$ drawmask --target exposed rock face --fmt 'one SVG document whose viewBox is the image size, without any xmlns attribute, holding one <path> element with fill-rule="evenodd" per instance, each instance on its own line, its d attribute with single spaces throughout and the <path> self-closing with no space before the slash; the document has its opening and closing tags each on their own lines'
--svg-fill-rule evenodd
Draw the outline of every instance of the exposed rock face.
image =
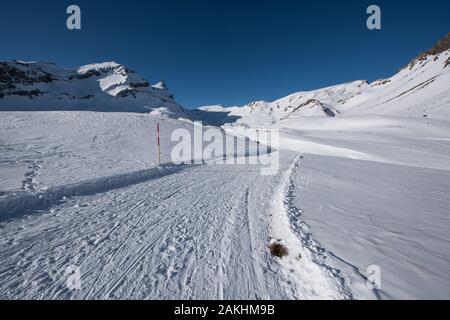
<svg viewBox="0 0 450 320">
<path fill-rule="evenodd" d="M 428 56 L 435 56 L 450 49 L 450 33 L 448 33 L 445 37 L 440 40 L 430 49 L 421 53 L 420 53 L 418 57 L 412 60 L 408 66 L 411 69 L 418 63 L 422 62 L 426 60 Z M 445 68 L 447 65 L 446 63 Z"/>
<path fill-rule="evenodd" d="M 423 54 L 432 55 L 436 55 L 450 49 L 450 33 L 448 33 L 444 38 L 440 40 L 429 50 L 424 52 Z"/>
<path fill-rule="evenodd" d="M 16 62 L 13 64 L 4 62 L 0 62 L 0 99 L 6 95 L 30 96 L 28 97 L 36 96 L 44 93 L 37 89 L 28 89 L 30 90 L 18 89 L 22 86 L 32 86 L 38 83 L 50 83 L 54 80 L 51 75 L 43 71 L 38 67 L 33 67 L 28 70 L 23 69 L 24 64 L 20 62 Z"/>
</svg>

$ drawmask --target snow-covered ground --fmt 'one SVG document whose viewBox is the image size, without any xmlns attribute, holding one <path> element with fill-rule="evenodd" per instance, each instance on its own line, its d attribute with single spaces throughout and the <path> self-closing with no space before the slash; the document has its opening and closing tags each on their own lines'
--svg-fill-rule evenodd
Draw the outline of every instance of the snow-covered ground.
<svg viewBox="0 0 450 320">
<path fill-rule="evenodd" d="M 335 267 L 351 278 L 360 279 L 367 274 L 366 269 L 373 264 L 381 269 L 381 284 L 380 297 L 386 299 L 448 299 L 450 295 L 449 249 L 450 245 L 450 219 L 448 213 L 450 201 L 450 172 L 446 170 L 439 170 L 356 160 L 311 155 L 305 157 L 293 181 L 297 190 L 295 202 L 303 211 L 303 217 L 310 227 L 314 237 L 327 252 Z"/>
<path fill-rule="evenodd" d="M 9 178 L 2 185 L 1 208 L 0 293 L 1 298 L 160 298 L 265 298 L 346 298 L 351 296 L 338 277 L 322 266 L 313 262 L 314 255 L 302 249 L 302 257 L 291 261 L 297 269 L 284 268 L 283 262 L 271 256 L 268 248 L 272 240 L 282 239 L 291 230 L 277 218 L 286 219 L 284 198 L 285 174 L 297 160 L 294 152 L 284 152 L 279 175 L 263 176 L 258 165 L 166 165 L 156 168 L 155 125 L 161 122 L 163 162 L 168 162 L 171 147 L 167 139 L 176 128 L 185 128 L 192 131 L 193 125 L 187 121 L 168 119 L 163 120 L 151 115 L 115 113 L 66 112 L 17 113 L 1 113 L 2 142 L 1 175 Z M 65 272 L 69 266 L 79 266 L 81 274 L 81 291 L 70 291 L 66 284 L 68 278 Z M 289 247 L 293 251 L 301 248 Z"/>
<path fill-rule="evenodd" d="M 160 121 L 162 130 L 162 163 L 170 163 L 170 134 L 177 128 L 193 129 L 192 122 L 141 114 L 76 112 L 3 112 L 1 119 L 1 233 L 0 294 L 2 298 L 261 298 L 311 299 L 376 298 L 448 298 L 450 283 L 449 267 L 450 219 L 448 215 L 450 179 L 450 132 L 445 122 L 422 119 L 421 137 L 414 133 L 420 122 L 408 119 L 389 120 L 382 118 L 358 118 L 347 120 L 347 129 L 323 126 L 300 131 L 287 127 L 281 129 L 280 172 L 272 176 L 263 176 L 258 165 L 167 165 L 156 168 L 155 125 Z M 375 264 L 381 268 L 381 290 L 370 291 L 365 285 L 367 268 Z M 82 290 L 70 291 L 66 285 L 66 269 L 72 265 L 80 267 Z M 273 240 L 281 240 L 290 251 L 290 256 L 281 260 L 270 255 L 268 247 Z M 234 133 L 242 134 L 239 126 Z"/>
<path fill-rule="evenodd" d="M 310 226 L 313 236 L 327 252 L 335 267 L 351 278 L 362 278 L 370 265 L 378 265 L 381 270 L 381 289 L 379 293 L 381 298 L 450 298 L 449 285 L 450 281 L 449 264 L 450 232 L 450 219 L 448 212 L 450 201 L 450 127 L 448 123 L 428 121 L 423 121 L 422 125 L 417 121 L 394 119 L 398 126 L 380 128 L 379 122 L 374 129 L 367 125 L 362 129 L 309 131 L 306 137 L 289 129 L 285 135 L 288 139 L 286 146 L 307 152 L 292 180 L 292 186 L 296 189 L 294 202 L 303 212 L 304 221 Z"/>
<path fill-rule="evenodd" d="M 190 111 L 181 109 L 163 83 L 151 87 L 131 71 L 118 64 L 97 64 L 71 71 L 62 78 L 61 69 L 48 64 L 14 62 L 1 64 L 1 76 L 8 80 L 17 76 L 5 92 L 0 104 L 1 110 L 38 110 L 43 112 L 0 112 L 0 298 L 103 299 L 113 298 L 204 299 L 450 299 L 450 67 L 449 34 L 444 42 L 412 62 L 393 77 L 373 82 L 357 81 L 308 92 L 300 92 L 273 102 L 258 101 L 242 107 L 211 106 Z M 237 141 L 248 140 L 249 151 L 213 155 L 214 162 L 176 165 L 170 162 L 174 144 L 169 138 L 176 129 L 184 129 L 194 137 L 198 126 L 191 119 L 201 120 Z M 256 156 L 255 128 L 262 132 L 274 129 L 279 135 L 280 145 L 268 154 L 279 160 L 279 170 L 272 175 L 262 175 L 262 164 L 250 164 Z M 61 96 L 60 84 L 71 90 L 85 89 L 96 94 L 88 99 L 73 95 L 71 109 L 88 106 L 90 98 L 97 102 L 95 110 L 116 112 L 44 111 L 64 109 L 53 98 Z M 156 165 L 156 123 L 161 125 L 162 147 L 161 165 Z M 289 253 L 281 259 L 271 256 L 269 248 L 273 243 L 283 244 Z M 149 96 L 155 104 L 149 114 L 117 112 L 129 108 L 142 111 Z M 66 284 L 79 274 L 79 291 Z M 219 164 L 224 156 L 232 161 L 247 159 L 241 164 Z M 35 70 L 32 80 L 22 68 Z M 47 109 L 44 104 L 49 99 L 56 104 Z M 367 286 L 367 280 L 376 281 L 377 287 Z M 162 101 L 167 103 L 166 108 L 155 109 Z M 46 93 L 36 94 L 35 88 L 46 89 Z"/>
<path fill-rule="evenodd" d="M 0 120 L 2 131 L 1 139 L 2 163 L 0 170 L 2 177 L 2 184 L 0 189 L 2 193 L 15 193 L 25 190 L 45 190 L 52 186 L 65 185 L 85 180 L 137 170 L 147 169 L 153 167 L 157 160 L 156 153 L 156 126 L 157 120 L 153 120 L 148 114 L 137 114 L 82 112 L 2 112 Z M 169 146 L 162 151 L 161 162 L 166 164 L 170 159 L 170 135 L 174 127 L 173 122 L 177 123 L 179 127 L 189 127 L 189 125 L 169 118 L 161 121 L 161 136 L 163 140 L 163 146 Z"/>
</svg>

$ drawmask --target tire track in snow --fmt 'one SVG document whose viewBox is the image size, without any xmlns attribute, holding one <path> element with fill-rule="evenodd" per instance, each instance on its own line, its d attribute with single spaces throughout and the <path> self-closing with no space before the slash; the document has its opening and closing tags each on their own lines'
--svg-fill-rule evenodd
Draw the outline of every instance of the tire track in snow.
<svg viewBox="0 0 450 320">
<path fill-rule="evenodd" d="M 146 260 L 147 262 L 153 260 L 151 268 L 147 269 L 146 273 L 158 275 L 150 289 L 152 296 L 161 296 L 183 298 L 190 298 L 199 296 L 199 287 L 211 280 L 209 273 L 214 263 L 204 257 L 209 252 L 214 251 L 223 224 L 222 219 L 228 214 L 222 205 L 236 202 L 236 185 L 240 176 L 234 171 L 230 177 L 227 173 L 227 179 L 223 179 L 223 173 L 218 173 L 218 179 L 213 184 L 209 182 L 207 187 L 223 195 L 218 203 L 212 203 L 201 197 L 187 210 L 189 214 L 185 215 L 183 221 L 172 226 L 169 233 L 159 239 L 158 250 Z M 216 290 L 214 282 L 209 284 L 211 293 Z M 142 280 L 138 290 L 146 292 Z M 193 278 L 202 274 L 202 278 L 193 280 Z M 219 246 L 216 251 L 221 251 Z M 205 192 L 198 190 L 201 194 Z"/>
<path fill-rule="evenodd" d="M 53 211 L 23 219 L 17 219 L 7 223 L 0 233 L 14 240 L 16 244 L 0 254 L 2 261 L 8 257 L 9 264 L 0 263 L 0 271 L 6 275 L 0 285 L 0 296 L 20 298 L 72 299 L 151 298 L 165 299 L 234 298 L 262 299 L 273 297 L 288 298 L 273 280 L 277 278 L 267 268 L 267 222 L 265 218 L 267 200 L 256 196 L 264 190 L 267 198 L 271 191 L 271 185 L 255 166 L 231 166 L 225 171 L 222 166 L 204 166 L 188 168 L 175 174 L 99 194 L 74 197 L 54 206 Z M 62 276 L 66 267 L 73 264 L 82 266 L 82 290 L 78 292 L 68 291 Z M 21 267 L 16 263 L 24 258 L 27 264 Z M 224 277 L 219 279 L 219 267 Z"/>
<path fill-rule="evenodd" d="M 124 250 L 132 238 L 136 237 L 137 227 L 143 229 L 145 225 L 157 225 L 166 218 L 165 215 L 160 215 L 155 221 L 151 216 L 149 220 L 149 214 L 153 211 L 166 208 L 168 206 L 163 203 L 176 195 L 185 195 L 193 189 L 194 185 L 183 188 L 177 185 L 174 189 L 169 189 L 170 193 L 166 195 L 162 194 L 150 200 L 146 199 L 142 201 L 149 207 L 138 213 L 140 217 L 137 222 L 133 224 L 135 227 L 132 232 L 127 235 L 124 239 L 120 240 L 121 243 L 119 247 L 115 249 L 113 253 L 107 261 L 102 261 L 91 269 L 92 271 L 101 269 L 101 272 L 93 282 L 88 292 L 84 297 L 85 299 L 89 299 L 94 293 L 96 286 L 106 273 L 121 267 L 126 263 L 129 258 L 128 252 L 124 252 Z M 112 264 L 113 260 L 121 254 L 124 255 L 118 264 Z M 110 283 L 106 282 L 103 289 Z M 175 176 L 173 180 L 176 180 Z"/>
<path fill-rule="evenodd" d="M 223 239 L 219 256 L 220 261 L 218 267 L 218 291 L 219 299 L 221 300 L 225 299 L 225 288 L 224 282 L 229 281 L 228 275 L 226 271 L 230 261 L 232 250 L 231 246 L 233 242 L 233 238 L 237 236 L 234 232 L 237 228 L 236 224 L 237 216 L 239 213 L 239 209 L 245 208 L 247 211 L 248 201 L 248 188 L 247 188 L 244 195 L 238 202 L 234 203 L 228 215 L 225 219 L 224 224 L 224 228 Z"/>
<path fill-rule="evenodd" d="M 116 241 L 111 236 L 115 231 L 119 232 L 118 236 L 124 233 L 121 229 L 127 228 L 132 224 L 137 224 L 133 220 L 142 216 L 139 211 L 139 203 L 146 204 L 163 201 L 160 196 L 145 198 L 132 207 L 133 213 L 120 207 L 113 209 L 110 196 L 122 192 L 118 190 L 112 193 L 108 193 L 98 196 L 91 196 L 79 198 L 88 201 L 92 199 L 99 199 L 100 206 L 92 206 L 76 208 L 70 208 L 70 202 L 79 201 L 75 198 L 62 205 L 65 214 L 45 213 L 23 221 L 15 220 L 12 225 L 25 226 L 6 236 L 13 237 L 20 235 L 17 245 L 7 247 L 6 251 L 0 252 L 0 256 L 5 257 L 12 263 L 22 255 L 22 260 L 29 261 L 33 266 L 38 264 L 42 267 L 36 270 L 46 269 L 46 273 L 53 273 L 57 269 L 56 277 L 63 277 L 63 271 L 81 248 L 78 234 L 88 238 L 95 237 L 94 248 L 81 263 L 82 266 L 85 260 L 88 264 L 87 267 L 91 267 L 88 260 L 98 260 L 98 264 L 94 264 L 92 268 L 100 271 L 99 265 L 104 261 L 103 257 L 110 250 L 115 248 Z M 52 281 L 55 285 L 47 286 L 46 292 L 53 291 L 49 297 L 54 298 L 71 297 L 60 281 Z M 168 199 L 177 189 L 177 183 L 176 175 L 171 175 L 160 178 L 167 183 L 168 190 L 161 197 Z M 43 268 L 43 263 L 48 259 L 53 260 L 56 252 L 63 253 L 55 263 L 51 263 L 51 268 Z M 147 213 L 155 208 L 151 204 L 143 216 L 148 217 Z M 85 275 L 90 273 L 92 269 L 84 270 L 82 280 L 85 281 Z M 5 273 L 8 269 L 7 265 L 2 265 L 0 272 Z M 145 183 L 132 188 L 145 189 Z M 189 192 L 194 186 L 185 186 L 185 192 Z M 29 278 L 32 282 L 38 275 L 30 274 Z M 8 285 L 6 276 L 2 285 Z M 10 273 L 10 276 L 16 276 L 21 274 Z M 97 251 L 96 257 L 90 258 Z M 132 204 L 136 201 L 126 201 Z M 23 289 L 24 294 L 29 289 Z M 15 270 L 14 263 L 11 270 Z M 23 285 L 28 286 L 25 281 Z M 122 212 L 126 214 L 124 218 Z M 103 242 L 109 240 L 107 244 Z"/>
<path fill-rule="evenodd" d="M 164 216 L 160 218 L 156 223 L 164 230 L 166 230 L 166 233 L 161 233 L 156 236 L 146 240 L 146 243 L 150 243 L 143 246 L 136 252 L 132 258 L 131 262 L 128 261 L 130 257 L 125 258 L 113 269 L 118 269 L 125 268 L 119 275 L 112 280 L 107 282 L 98 292 L 105 292 L 102 294 L 103 298 L 109 298 L 111 293 L 119 287 L 122 281 L 125 277 L 131 273 L 131 272 L 144 257 L 146 253 L 157 246 L 157 240 L 161 239 L 167 236 L 167 233 L 171 231 L 171 227 L 181 221 L 186 214 L 180 216 L 173 220 L 167 220 L 163 221 Z M 188 209 L 189 210 L 196 206 L 198 202 L 194 202 Z M 89 299 L 90 295 L 85 298 Z"/>
<path fill-rule="evenodd" d="M 192 229 L 197 230 L 196 225 L 192 225 L 191 216 L 195 215 L 199 217 L 195 220 L 199 223 L 208 224 L 206 220 L 201 220 L 200 216 L 204 214 L 209 217 L 202 209 L 204 198 L 200 194 L 195 196 L 188 206 L 181 210 L 172 208 L 169 203 L 168 208 L 164 208 L 160 219 L 152 222 L 153 228 L 157 228 L 159 231 L 149 235 L 143 241 L 143 245 L 138 249 L 133 249 L 132 252 L 127 252 L 119 263 L 115 264 L 113 268 L 118 275 L 114 275 L 112 279 L 105 280 L 103 286 L 95 292 L 85 298 L 97 297 L 106 298 L 111 298 L 115 291 L 119 291 L 124 286 L 126 291 L 132 288 L 126 288 L 125 284 L 128 278 L 133 278 L 133 283 L 139 283 L 139 274 L 133 276 L 140 265 L 147 264 L 150 260 L 153 268 L 149 273 L 154 274 L 161 274 L 162 271 L 166 272 L 170 272 L 170 266 L 160 260 L 164 250 L 167 249 L 167 241 L 175 236 L 181 236 L 183 241 L 187 237 L 176 233 L 177 227 L 184 225 L 190 225 Z M 238 178 L 236 173 L 234 179 L 228 180 L 219 179 L 215 181 L 208 183 L 207 187 L 218 192 Z M 177 199 L 183 198 L 187 196 L 187 192 L 176 195 L 172 205 L 177 205 Z M 190 192 L 188 197 L 192 198 L 195 192 Z M 193 252 L 184 246 L 183 250 L 189 252 Z M 191 179 L 191 177 L 188 172 L 186 175 Z M 196 179 L 202 179 L 201 176 Z M 166 286 L 168 280 L 166 278 Z M 131 287 L 135 286 L 132 283 Z"/>
<path fill-rule="evenodd" d="M 126 219 L 130 216 L 134 214 L 137 209 L 141 208 L 144 203 L 147 206 L 151 206 L 155 205 L 155 202 L 145 199 L 140 201 L 133 207 L 131 209 L 121 221 L 105 236 L 105 239 L 108 239 L 117 229 L 121 227 Z M 114 254 L 109 257 L 104 263 L 104 264 L 108 265 L 117 255 L 122 249 L 130 238 L 134 235 L 135 231 L 134 229 L 124 240 L 122 243 L 114 253 Z M 98 280 L 103 274 L 103 268 L 102 270 L 94 281 L 92 285 L 87 294 L 86 298 L 88 298 L 92 292 L 95 284 Z M 87 259 L 94 253 L 92 253 L 87 256 L 79 266 L 80 268 L 83 267 L 83 263 L 87 261 Z M 95 270 L 98 265 L 96 265 L 86 272 L 86 274 L 89 274 Z M 137 223 L 139 225 L 145 217 L 146 212 L 145 214 L 141 216 L 141 217 Z M 98 246 L 95 248 L 99 248 Z"/>
<path fill-rule="evenodd" d="M 220 299 L 233 299 L 233 297 L 239 297 L 243 299 L 268 299 L 269 295 L 267 291 L 266 283 L 263 276 L 263 269 L 261 260 L 258 256 L 258 250 L 263 248 L 263 244 L 257 246 L 253 229 L 253 225 L 252 216 L 249 211 L 250 199 L 250 190 L 255 186 L 254 182 L 246 185 L 239 199 L 230 211 L 232 218 L 227 221 L 223 247 L 221 251 L 227 253 L 221 256 L 221 261 L 219 270 L 220 286 L 219 291 L 220 295 Z M 252 289 L 256 287 L 258 291 Z M 263 253 L 262 249 L 259 253 Z"/>
</svg>

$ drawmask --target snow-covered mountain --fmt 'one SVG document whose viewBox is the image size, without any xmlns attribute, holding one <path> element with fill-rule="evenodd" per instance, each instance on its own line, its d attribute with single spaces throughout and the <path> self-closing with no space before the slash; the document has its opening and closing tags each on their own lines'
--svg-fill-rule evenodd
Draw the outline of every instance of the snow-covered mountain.
<svg viewBox="0 0 450 320">
<path fill-rule="evenodd" d="M 307 92 L 298 92 L 273 102 L 259 101 L 250 103 L 242 107 L 225 108 L 221 106 L 214 106 L 202 107 L 201 110 L 211 112 L 220 112 L 225 115 L 234 117 L 239 124 L 258 126 L 289 121 L 299 117 L 341 117 L 357 115 L 387 115 L 403 117 L 444 119 L 450 120 L 450 33 L 431 49 L 422 53 L 392 77 L 371 82 L 360 80 Z"/>
<path fill-rule="evenodd" d="M 52 63 L 12 61 L 14 62 L 0 62 L 0 110 L 84 110 L 107 111 L 146 112 L 150 109 L 163 108 L 169 113 L 180 113 L 184 109 L 176 102 L 163 81 L 153 86 L 126 66 L 113 62 L 108 62 L 83 66 L 75 69 L 68 69 L 59 67 Z"/>
<path fill-rule="evenodd" d="M 449 36 L 432 49 L 422 54 L 391 78 L 370 83 L 358 81 L 309 92 L 300 92 L 274 102 L 256 102 L 240 108 L 206 107 L 201 110 L 186 110 L 179 118 L 188 117 L 224 127 L 215 137 L 187 119 L 161 119 L 157 110 L 151 114 L 77 111 L 30 112 L 0 111 L 0 299 L 314 299 L 450 299 L 450 221 L 448 213 L 450 199 Z M 162 106 L 173 112 L 181 110 L 163 83 L 152 86 L 124 66 L 109 63 L 68 70 L 46 63 L 12 62 L 0 64 L 0 108 L 15 110 L 63 109 L 140 111 Z M 174 165 L 172 155 L 180 144 L 172 139 L 172 133 L 184 131 L 183 149 L 195 159 L 198 140 L 207 151 L 213 144 L 222 144 L 227 154 L 214 153 L 217 162 L 206 161 L 201 165 Z M 280 168 L 271 176 L 259 174 L 266 165 L 255 149 L 266 150 L 253 130 L 246 125 L 265 125 L 265 129 L 275 129 L 279 141 L 270 151 L 271 162 Z M 288 255 L 281 258 L 273 256 L 270 247 L 274 244 L 285 245 Z M 74 268 L 80 272 L 80 288 L 72 291 L 73 272 Z M 367 280 L 379 276 L 380 283 L 375 286 L 367 286 Z"/>
</svg>

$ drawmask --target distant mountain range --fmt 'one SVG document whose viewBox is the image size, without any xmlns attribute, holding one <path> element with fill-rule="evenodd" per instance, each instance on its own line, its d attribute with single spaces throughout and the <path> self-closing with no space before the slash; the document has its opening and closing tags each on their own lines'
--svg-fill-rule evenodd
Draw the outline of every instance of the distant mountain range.
<svg viewBox="0 0 450 320">
<path fill-rule="evenodd" d="M 0 110 L 82 110 L 136 112 L 146 112 L 157 109 L 174 117 L 183 116 L 199 119 L 209 114 L 205 119 L 214 119 L 214 123 L 236 122 L 245 125 L 260 125 L 276 123 L 301 117 L 335 117 L 368 114 L 444 119 L 450 119 L 450 33 L 431 49 L 422 53 L 392 77 L 375 81 L 371 83 L 361 80 L 307 92 L 298 92 L 273 102 L 262 101 L 252 102 L 242 107 L 226 108 L 220 105 L 203 107 L 196 111 L 184 111 L 163 82 L 153 85 L 125 66 L 112 62 L 93 64 L 74 69 L 65 69 L 50 63 L 26 62 L 19 61 L 7 62 L 0 62 Z"/>
</svg>

